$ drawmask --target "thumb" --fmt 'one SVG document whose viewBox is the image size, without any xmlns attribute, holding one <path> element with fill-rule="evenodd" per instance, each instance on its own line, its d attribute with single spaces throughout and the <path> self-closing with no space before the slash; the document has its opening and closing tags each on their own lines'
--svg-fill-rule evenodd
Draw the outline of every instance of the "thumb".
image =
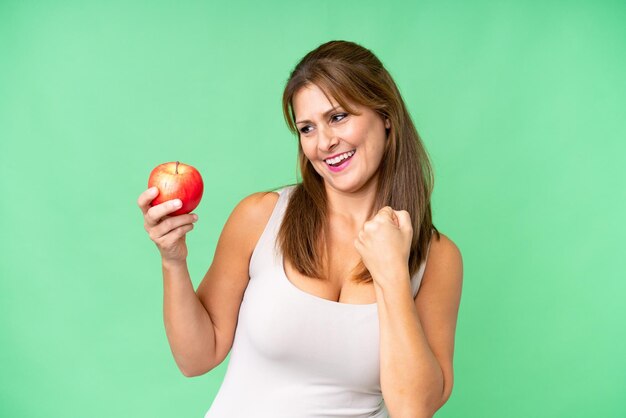
<svg viewBox="0 0 626 418">
<path fill-rule="evenodd" d="M 399 220 L 397 215 L 397 211 L 393 210 L 389 212 L 390 217 L 392 221 L 395 225 L 396 227 L 400 228 L 400 220 Z"/>
<path fill-rule="evenodd" d="M 379 211 L 377 216 L 384 218 L 392 222 L 395 226 L 399 228 L 400 226 L 399 222 L 396 215 L 396 211 L 394 210 L 389 206 L 385 206 Z"/>
<path fill-rule="evenodd" d="M 407 210 L 402 210 L 400 211 L 394 211 L 395 217 L 397 220 L 397 224 L 400 229 L 404 231 L 412 231 L 412 223 L 410 215 Z"/>
</svg>

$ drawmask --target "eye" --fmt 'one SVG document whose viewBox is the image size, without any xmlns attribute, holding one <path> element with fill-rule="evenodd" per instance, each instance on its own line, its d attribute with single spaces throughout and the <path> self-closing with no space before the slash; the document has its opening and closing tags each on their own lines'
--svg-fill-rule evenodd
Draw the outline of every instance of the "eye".
<svg viewBox="0 0 626 418">
<path fill-rule="evenodd" d="M 346 113 L 339 113 L 341 114 L 336 114 L 331 116 L 331 120 L 333 120 L 338 117 L 340 118 L 339 121 L 344 119 L 347 115 Z"/>
<path fill-rule="evenodd" d="M 306 125 L 300 129 L 300 132 L 304 134 L 308 133 L 309 131 L 306 129 L 309 128 L 309 125 Z"/>
</svg>

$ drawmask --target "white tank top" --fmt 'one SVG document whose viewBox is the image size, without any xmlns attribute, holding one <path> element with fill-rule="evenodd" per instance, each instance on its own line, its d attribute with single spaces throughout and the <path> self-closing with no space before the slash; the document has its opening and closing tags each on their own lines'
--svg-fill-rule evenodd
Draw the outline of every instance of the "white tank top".
<svg viewBox="0 0 626 418">
<path fill-rule="evenodd" d="M 349 304 L 331 301 L 303 291 L 288 280 L 283 265 L 283 258 L 275 242 L 290 195 L 295 186 L 288 186 L 278 191 L 280 196 L 268 222 L 251 256 L 249 268 L 250 279 L 242 300 L 230 358 L 224 380 L 205 418 L 337 418 L 341 417 L 378 418 L 388 417 L 380 388 L 379 328 L 377 304 Z M 424 261 L 411 280 L 414 298 L 419 288 L 425 267 Z"/>
</svg>

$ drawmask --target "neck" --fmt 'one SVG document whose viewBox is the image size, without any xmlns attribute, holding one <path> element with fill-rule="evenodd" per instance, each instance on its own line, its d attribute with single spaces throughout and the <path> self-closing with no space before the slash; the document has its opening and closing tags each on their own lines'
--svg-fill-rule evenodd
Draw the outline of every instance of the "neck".
<svg viewBox="0 0 626 418">
<path fill-rule="evenodd" d="M 330 186 L 326 185 L 327 207 L 327 211 L 330 223 L 335 224 L 339 223 L 342 226 L 358 230 L 362 227 L 362 225 L 374 215 L 372 211 L 376 195 L 376 182 L 372 181 L 365 185 L 357 191 L 344 191 L 335 189 Z"/>
</svg>

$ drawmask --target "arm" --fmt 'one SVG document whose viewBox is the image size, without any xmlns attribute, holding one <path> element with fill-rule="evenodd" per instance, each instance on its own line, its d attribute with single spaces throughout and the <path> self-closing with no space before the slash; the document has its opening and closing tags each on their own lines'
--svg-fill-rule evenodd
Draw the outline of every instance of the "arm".
<svg viewBox="0 0 626 418">
<path fill-rule="evenodd" d="M 240 306 L 249 278 L 248 274 L 250 257 L 277 200 L 277 193 L 254 193 L 245 198 L 237 205 L 228 219 L 219 238 L 212 263 L 196 292 L 194 291 L 185 260 L 179 261 L 163 261 L 164 304 L 163 311 L 166 332 L 173 356 L 181 372 L 188 377 L 198 376 L 212 370 L 224 360 L 232 345 Z"/>
<path fill-rule="evenodd" d="M 153 206 L 151 202 L 155 199 L 159 191 L 155 186 L 141 193 L 137 201 L 144 218 L 144 228 L 161 253 L 164 291 L 163 312 L 166 332 L 176 363 L 186 376 L 190 376 L 190 371 L 197 367 L 197 363 L 210 361 L 215 351 L 215 341 L 214 328 L 210 318 L 195 294 L 187 268 L 186 260 L 188 252 L 185 241 L 186 233 L 192 230 L 197 217 L 192 214 L 170 215 L 182 205 L 179 199 L 169 200 Z"/>
<path fill-rule="evenodd" d="M 178 262 L 169 262 L 165 260 L 162 263 L 164 294 L 163 298 L 163 315 L 165 328 L 170 347 L 176 363 L 183 374 L 188 377 L 197 375 L 198 371 L 212 368 L 215 361 L 215 335 L 213 323 L 206 310 L 201 303 L 194 290 L 188 270 L 186 261 Z"/>
<path fill-rule="evenodd" d="M 462 284 L 462 260 L 460 252 L 451 240 L 442 235 L 442 239 L 431 243 L 427 265 L 417 297 L 413 301 L 408 271 L 389 271 L 390 275 L 404 276 L 406 285 L 382 288 L 375 279 L 375 286 L 379 310 L 381 355 L 381 386 L 386 405 L 392 418 L 430 418 L 447 401 L 452 391 L 453 379 L 452 363 L 455 331 Z"/>
</svg>

